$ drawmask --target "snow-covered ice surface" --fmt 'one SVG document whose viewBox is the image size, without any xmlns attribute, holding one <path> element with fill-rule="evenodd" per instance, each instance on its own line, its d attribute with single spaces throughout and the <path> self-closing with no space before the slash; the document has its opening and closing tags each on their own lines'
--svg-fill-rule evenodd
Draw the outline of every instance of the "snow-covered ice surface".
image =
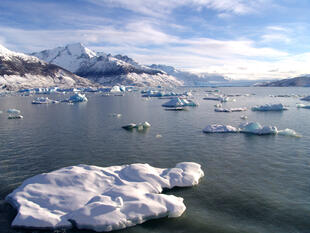
<svg viewBox="0 0 310 233">
<path fill-rule="evenodd" d="M 186 209 L 182 198 L 171 195 L 161 194 L 163 188 L 184 187 L 196 185 L 204 174 L 199 164 L 191 162 L 178 163 L 174 168 L 163 169 L 153 167 L 147 164 L 135 164 L 119 166 L 105 167 L 82 165 L 67 167 L 48 173 L 44 173 L 25 180 L 23 184 L 6 197 L 6 201 L 19 211 L 11 225 L 17 227 L 42 228 L 54 229 L 59 228 L 70 228 L 74 225 L 80 229 L 91 229 L 97 231 L 108 231 L 120 229 L 142 223 L 148 220 L 163 217 L 179 217 Z"/>
<path fill-rule="evenodd" d="M 252 107 L 252 111 L 280 111 L 287 110 L 287 108 L 282 104 L 264 104 L 266 105 L 256 106 Z"/>
<path fill-rule="evenodd" d="M 165 107 L 179 107 L 190 106 L 194 107 L 199 105 L 193 101 L 188 99 L 183 99 L 178 97 L 174 97 L 176 98 L 173 98 L 169 101 L 163 104 L 162 106 Z"/>
<path fill-rule="evenodd" d="M 232 126 L 228 125 L 223 125 L 214 124 L 206 126 L 203 130 L 203 132 L 208 133 L 234 133 L 238 132 L 238 129 Z"/>
<path fill-rule="evenodd" d="M 240 125 L 240 132 L 253 134 L 264 135 L 273 134 L 277 134 L 278 131 L 276 127 L 274 126 L 262 126 L 257 122 L 251 122 L 249 123 L 245 123 Z"/>
<path fill-rule="evenodd" d="M 286 136 L 301 137 L 296 131 L 287 128 L 283 130 L 278 130 L 277 127 L 273 126 L 262 126 L 260 123 L 256 122 L 250 122 L 248 123 L 243 123 L 237 128 L 234 127 L 229 125 L 225 125 L 213 124 L 206 126 L 203 130 L 204 133 L 244 133 L 260 135 L 275 135 L 277 134 Z"/>
</svg>

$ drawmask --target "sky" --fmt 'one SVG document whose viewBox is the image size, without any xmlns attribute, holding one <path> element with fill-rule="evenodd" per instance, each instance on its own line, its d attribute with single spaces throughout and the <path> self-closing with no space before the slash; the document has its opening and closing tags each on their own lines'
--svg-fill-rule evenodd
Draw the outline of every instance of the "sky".
<svg viewBox="0 0 310 233">
<path fill-rule="evenodd" d="M 161 64 L 170 65 L 183 70 L 199 73 L 206 73 L 219 74 L 234 79 L 277 79 L 297 76 L 310 73 L 310 0 L 304 0 L 131 0 L 1 0 L 0 9 L 0 44 L 13 51 L 30 53 L 78 42 L 97 52 L 128 55 L 142 64 Z"/>
</svg>

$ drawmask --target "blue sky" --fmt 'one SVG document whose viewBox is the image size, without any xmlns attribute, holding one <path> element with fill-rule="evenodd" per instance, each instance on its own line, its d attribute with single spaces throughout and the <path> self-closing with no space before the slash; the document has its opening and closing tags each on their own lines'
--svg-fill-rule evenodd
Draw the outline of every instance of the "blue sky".
<svg viewBox="0 0 310 233">
<path fill-rule="evenodd" d="M 0 43 L 10 49 L 19 52 L 33 52 L 65 45 L 69 43 L 81 42 L 88 47 L 96 51 L 101 51 L 114 54 L 125 54 L 132 57 L 141 63 L 148 64 L 154 63 L 172 65 L 178 68 L 195 72 L 217 73 L 236 79 L 268 79 L 292 77 L 310 72 L 310 0 L 172 0 L 43 0 L 1 0 L 0 9 Z"/>
</svg>

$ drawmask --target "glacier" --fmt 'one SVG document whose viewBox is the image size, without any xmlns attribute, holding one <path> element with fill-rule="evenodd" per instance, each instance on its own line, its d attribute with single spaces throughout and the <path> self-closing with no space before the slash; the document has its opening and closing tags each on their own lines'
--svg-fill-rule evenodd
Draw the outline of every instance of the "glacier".
<svg viewBox="0 0 310 233">
<path fill-rule="evenodd" d="M 183 198 L 172 195 L 161 194 L 164 188 L 185 187 L 196 185 L 204 174 L 199 164 L 191 162 L 180 162 L 173 168 L 163 169 L 140 163 L 120 166 L 102 167 L 86 165 L 71 166 L 47 173 L 40 174 L 27 179 L 17 188 L 4 199 L 19 211 L 12 222 L 12 226 L 29 228 L 44 229 L 73 228 L 73 225 L 79 229 L 88 229 L 100 232 L 121 229 L 139 224 L 151 219 L 166 217 L 180 217 L 186 208 L 183 202 Z"/>
</svg>

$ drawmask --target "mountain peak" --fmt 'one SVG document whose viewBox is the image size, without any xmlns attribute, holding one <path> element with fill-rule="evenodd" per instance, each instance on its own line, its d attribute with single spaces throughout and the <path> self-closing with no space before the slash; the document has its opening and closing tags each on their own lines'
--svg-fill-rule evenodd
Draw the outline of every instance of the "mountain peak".
<svg viewBox="0 0 310 233">
<path fill-rule="evenodd" d="M 71 55 L 76 56 L 86 55 L 87 56 L 90 58 L 96 56 L 96 53 L 84 46 L 82 43 L 78 42 L 79 43 L 74 43 L 66 45 L 65 48 Z"/>
</svg>

